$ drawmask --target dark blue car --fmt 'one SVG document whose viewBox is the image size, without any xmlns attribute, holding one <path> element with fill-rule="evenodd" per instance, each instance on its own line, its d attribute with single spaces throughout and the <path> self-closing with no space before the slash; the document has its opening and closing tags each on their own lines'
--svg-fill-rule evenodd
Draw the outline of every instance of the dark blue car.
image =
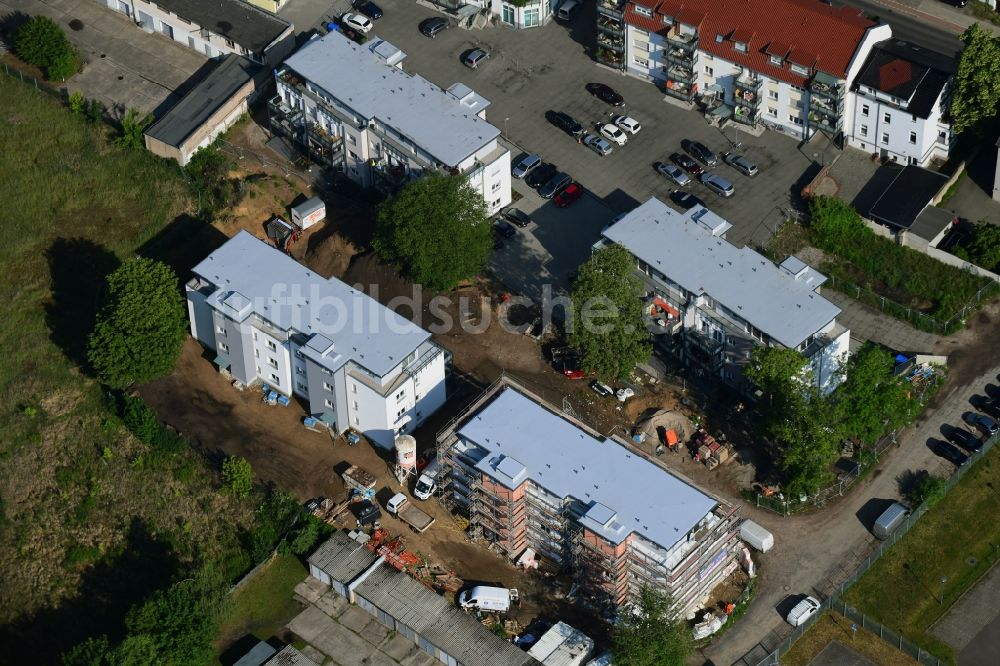
<svg viewBox="0 0 1000 666">
<path fill-rule="evenodd" d="M 374 3 L 368 0 L 360 0 L 354 4 L 354 8 L 373 20 L 377 20 L 383 16 L 382 10 Z"/>
</svg>

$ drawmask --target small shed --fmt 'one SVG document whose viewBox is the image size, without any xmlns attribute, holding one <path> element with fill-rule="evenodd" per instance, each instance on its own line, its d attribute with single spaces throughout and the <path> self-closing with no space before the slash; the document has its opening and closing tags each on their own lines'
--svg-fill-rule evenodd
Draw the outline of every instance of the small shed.
<svg viewBox="0 0 1000 666">
<path fill-rule="evenodd" d="M 582 632 L 561 621 L 547 631 L 529 650 L 529 655 L 540 661 L 546 666 L 578 666 L 583 665 L 594 650 L 594 641 Z"/>
<path fill-rule="evenodd" d="M 300 229 L 304 230 L 322 221 L 326 218 L 326 206 L 322 199 L 318 197 L 313 197 L 301 203 L 290 208 L 292 223 L 296 225 Z"/>
</svg>

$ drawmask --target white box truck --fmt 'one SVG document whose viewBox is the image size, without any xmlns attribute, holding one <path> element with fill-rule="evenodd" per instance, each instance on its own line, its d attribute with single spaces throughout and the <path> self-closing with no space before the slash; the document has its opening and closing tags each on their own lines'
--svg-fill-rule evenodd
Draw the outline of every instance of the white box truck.
<svg viewBox="0 0 1000 666">
<path fill-rule="evenodd" d="M 464 609 L 505 613 L 509 610 L 511 603 L 519 598 L 518 590 L 499 587 L 481 586 L 476 586 L 460 593 L 458 597 L 458 604 Z"/>
<path fill-rule="evenodd" d="M 741 524 L 740 531 L 740 538 L 760 552 L 764 553 L 770 550 L 774 544 L 774 538 L 772 534 L 760 525 L 750 520 L 746 520 Z"/>
</svg>

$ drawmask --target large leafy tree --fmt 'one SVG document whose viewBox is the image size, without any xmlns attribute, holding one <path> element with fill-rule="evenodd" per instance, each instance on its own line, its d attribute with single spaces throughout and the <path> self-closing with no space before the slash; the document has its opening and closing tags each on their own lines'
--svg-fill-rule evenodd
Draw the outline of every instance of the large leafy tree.
<svg viewBox="0 0 1000 666">
<path fill-rule="evenodd" d="M 78 67 L 77 55 L 60 26 L 53 20 L 45 16 L 34 16 L 18 29 L 14 41 L 15 52 L 22 60 L 43 70 L 49 80 L 64 80 L 74 74 Z"/>
<path fill-rule="evenodd" d="M 108 277 L 106 302 L 98 314 L 96 324 L 88 343 L 88 358 L 99 379 L 108 386 L 119 388 L 150 381 L 170 371 L 178 358 L 187 327 L 183 301 L 177 286 L 177 277 L 167 265 L 151 259 L 139 257 L 126 261 Z"/>
<path fill-rule="evenodd" d="M 644 325 L 641 297 L 643 287 L 633 273 L 635 262 L 629 252 L 619 245 L 613 244 L 598 251 L 581 267 L 572 292 L 572 327 L 568 335 L 570 344 L 580 349 L 583 369 L 606 380 L 620 379 L 627 376 L 636 364 L 649 358 L 651 351 L 650 336 Z"/>
<path fill-rule="evenodd" d="M 398 265 L 416 281 L 433 289 L 448 290 L 461 281 L 477 275 L 485 266 L 492 248 L 492 229 L 482 197 L 462 177 L 434 174 L 409 183 L 395 196 L 385 201 L 380 207 L 372 245 L 384 259 Z"/>
<path fill-rule="evenodd" d="M 910 394 L 908 385 L 900 378 L 893 375 L 894 361 L 891 355 L 882 348 L 869 344 L 854 353 L 846 366 L 846 379 L 832 397 L 836 402 L 837 419 L 846 435 L 855 437 L 863 443 L 872 444 L 888 431 L 896 429 L 913 420 L 920 405 Z"/>
<path fill-rule="evenodd" d="M 662 592 L 643 585 L 635 602 L 622 616 L 614 627 L 612 639 L 615 666 L 682 666 L 690 655 L 692 648 L 688 632 L 672 613 L 670 598 Z"/>
<path fill-rule="evenodd" d="M 965 47 L 960 58 L 953 88 L 951 93 L 950 114 L 953 129 L 957 134 L 977 126 L 981 121 L 992 117 L 996 114 L 998 102 L 1000 98 L 1000 44 L 991 32 L 981 27 L 978 22 L 973 22 L 961 37 Z"/>
<path fill-rule="evenodd" d="M 955 253 L 962 258 L 988 270 L 995 270 L 1000 264 L 1000 227 L 992 224 L 983 219 L 977 224 L 970 240 L 956 249 Z"/>
</svg>

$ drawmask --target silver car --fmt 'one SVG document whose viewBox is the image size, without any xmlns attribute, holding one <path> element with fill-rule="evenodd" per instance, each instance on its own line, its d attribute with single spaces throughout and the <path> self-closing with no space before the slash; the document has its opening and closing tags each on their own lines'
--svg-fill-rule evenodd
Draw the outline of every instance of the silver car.
<svg viewBox="0 0 1000 666">
<path fill-rule="evenodd" d="M 656 166 L 657 171 L 662 175 L 667 178 L 675 184 L 681 187 L 688 185 L 691 181 L 690 177 L 678 165 L 662 162 Z"/>
<path fill-rule="evenodd" d="M 755 176 L 758 172 L 758 167 L 744 155 L 735 154 L 730 152 L 725 152 L 722 157 L 725 162 L 745 175 L 750 177 Z"/>
<path fill-rule="evenodd" d="M 536 154 L 528 154 L 516 164 L 512 170 L 512 176 L 516 179 L 521 179 L 542 163 L 540 156 Z"/>
<path fill-rule="evenodd" d="M 705 172 L 700 177 L 700 182 L 720 196 L 727 198 L 731 197 L 734 193 L 734 186 L 726 179 L 711 172 Z"/>
<path fill-rule="evenodd" d="M 484 49 L 477 48 L 466 55 L 463 61 L 466 66 L 475 69 L 480 64 L 490 57 L 490 52 Z"/>
<path fill-rule="evenodd" d="M 583 139 L 583 143 L 602 156 L 606 156 L 611 153 L 613 149 L 610 143 L 605 139 L 596 135 L 588 135 Z"/>
</svg>

